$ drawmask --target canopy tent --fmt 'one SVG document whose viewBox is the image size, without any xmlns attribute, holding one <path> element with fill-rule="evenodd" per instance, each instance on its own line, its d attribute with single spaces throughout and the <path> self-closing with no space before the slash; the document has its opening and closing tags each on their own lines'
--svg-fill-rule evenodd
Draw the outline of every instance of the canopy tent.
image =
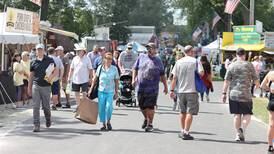
<svg viewBox="0 0 274 154">
<path fill-rule="evenodd" d="M 39 36 L 37 35 L 27 34 L 21 33 L 17 33 L 5 32 L 5 21 L 6 13 L 0 13 L 0 43 L 3 44 L 35 44 L 39 43 Z"/>
<path fill-rule="evenodd" d="M 209 50 L 207 49 L 211 50 L 215 50 L 220 48 L 222 43 L 222 39 L 220 38 L 219 40 L 217 39 L 209 44 L 205 46 L 202 47 L 202 49 Z"/>
<path fill-rule="evenodd" d="M 270 55 L 274 55 L 274 52 L 272 51 L 265 51 L 263 52 Z"/>
<path fill-rule="evenodd" d="M 147 51 L 146 47 L 137 42 L 130 42 L 133 46 L 132 50 L 135 52 L 139 53 L 146 52 Z M 127 46 L 128 45 L 119 45 L 117 48 L 117 50 L 121 50 L 122 51 L 126 50 Z"/>
<path fill-rule="evenodd" d="M 132 33 L 130 37 L 129 38 L 129 42 L 138 42 L 142 44 L 146 44 L 149 43 L 149 42 L 154 35 L 154 33 Z"/>
<path fill-rule="evenodd" d="M 35 44 L 39 43 L 39 36 L 37 35 L 28 34 L 22 33 L 18 33 L 6 32 L 5 30 L 5 26 L 4 26 L 6 22 L 6 13 L 0 13 L 0 44 L 2 45 L 1 52 L 1 70 L 4 71 L 5 67 L 5 55 L 4 50 L 5 44 L 21 44 L 19 45 L 28 44 Z"/>
<path fill-rule="evenodd" d="M 66 36 L 71 37 L 77 40 L 79 40 L 79 36 L 76 34 L 75 33 L 62 30 L 54 28 L 46 27 L 41 26 L 40 29 L 40 30 L 54 33 Z"/>
<path fill-rule="evenodd" d="M 146 52 L 147 51 L 146 47 L 137 42 L 131 42 L 133 45 L 133 51 L 140 53 L 142 52 Z"/>
</svg>

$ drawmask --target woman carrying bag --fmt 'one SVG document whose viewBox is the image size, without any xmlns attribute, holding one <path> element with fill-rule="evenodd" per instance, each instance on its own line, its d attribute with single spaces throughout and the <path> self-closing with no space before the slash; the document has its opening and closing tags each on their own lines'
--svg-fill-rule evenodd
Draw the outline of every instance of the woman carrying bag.
<svg viewBox="0 0 274 154">
<path fill-rule="evenodd" d="M 94 87 L 99 79 L 98 94 L 98 106 L 100 122 L 102 123 L 101 131 L 113 130 L 110 122 L 113 110 L 113 98 L 117 98 L 119 78 L 118 70 L 116 66 L 111 65 L 113 58 L 112 53 L 109 52 L 104 55 L 102 65 L 99 66 L 96 72 L 96 74 L 91 87 L 89 91 L 89 95 L 92 93 L 93 85 Z"/>
</svg>

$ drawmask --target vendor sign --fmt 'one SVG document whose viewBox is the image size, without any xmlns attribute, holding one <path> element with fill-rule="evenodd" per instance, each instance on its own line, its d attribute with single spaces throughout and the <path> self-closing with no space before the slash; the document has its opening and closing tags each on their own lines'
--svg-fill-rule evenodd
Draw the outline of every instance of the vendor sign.
<svg viewBox="0 0 274 154">
<path fill-rule="evenodd" d="M 274 49 L 274 32 L 266 32 L 265 35 L 265 47 L 268 49 Z"/>
<path fill-rule="evenodd" d="M 34 15 L 34 13 L 29 11 L 22 10 L 13 8 L 7 8 L 6 19 L 5 26 L 5 30 L 6 32 L 21 33 L 32 34 L 37 32 L 37 27 L 39 23 L 39 17 L 37 20 L 37 15 Z M 36 23 L 37 21 L 38 23 L 38 24 Z"/>
<path fill-rule="evenodd" d="M 261 36 L 260 34 L 256 32 L 256 26 L 252 26 L 254 25 L 250 26 L 235 26 L 233 27 L 234 33 L 234 44 L 260 44 L 261 42 Z"/>
</svg>

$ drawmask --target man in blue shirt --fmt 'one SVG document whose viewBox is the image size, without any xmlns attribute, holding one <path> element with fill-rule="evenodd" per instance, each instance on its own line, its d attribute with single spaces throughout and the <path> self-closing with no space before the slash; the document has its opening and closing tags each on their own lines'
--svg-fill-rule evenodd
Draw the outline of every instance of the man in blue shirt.
<svg viewBox="0 0 274 154">
<path fill-rule="evenodd" d="M 164 92 L 166 95 L 168 91 L 166 79 L 164 72 L 164 67 L 159 57 L 156 56 L 157 53 L 155 44 L 154 43 L 150 43 L 146 46 L 149 52 L 146 54 L 141 54 L 133 67 L 133 77 L 132 84 L 137 86 L 137 93 L 139 105 L 144 117 L 144 122 L 142 126 L 142 127 L 146 132 L 150 132 L 153 131 L 153 124 L 152 126 L 155 110 L 155 106 L 157 105 L 157 101 L 159 90 L 159 82 L 161 81 L 164 85 Z"/>
</svg>

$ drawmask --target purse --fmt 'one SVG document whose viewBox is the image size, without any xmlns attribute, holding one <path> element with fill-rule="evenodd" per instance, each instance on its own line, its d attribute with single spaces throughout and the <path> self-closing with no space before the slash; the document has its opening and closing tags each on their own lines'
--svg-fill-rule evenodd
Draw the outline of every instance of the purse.
<svg viewBox="0 0 274 154">
<path fill-rule="evenodd" d="M 95 84 L 96 85 L 93 85 L 90 95 L 87 97 L 92 100 L 98 97 L 98 92 L 99 84 L 99 80 L 102 69 L 103 66 L 101 66 L 99 73 L 99 77 L 98 75 L 97 80 Z"/>
<path fill-rule="evenodd" d="M 196 91 L 199 93 L 204 93 L 206 91 L 206 87 L 200 76 L 198 72 L 198 62 L 196 62 L 195 78 L 195 83 Z"/>
<path fill-rule="evenodd" d="M 86 98 L 81 99 L 80 102 L 79 106 L 78 106 L 76 111 L 75 118 L 83 122 L 90 124 L 95 124 L 97 123 L 98 111 L 98 103 L 89 99 L 85 97 Z"/>
</svg>

